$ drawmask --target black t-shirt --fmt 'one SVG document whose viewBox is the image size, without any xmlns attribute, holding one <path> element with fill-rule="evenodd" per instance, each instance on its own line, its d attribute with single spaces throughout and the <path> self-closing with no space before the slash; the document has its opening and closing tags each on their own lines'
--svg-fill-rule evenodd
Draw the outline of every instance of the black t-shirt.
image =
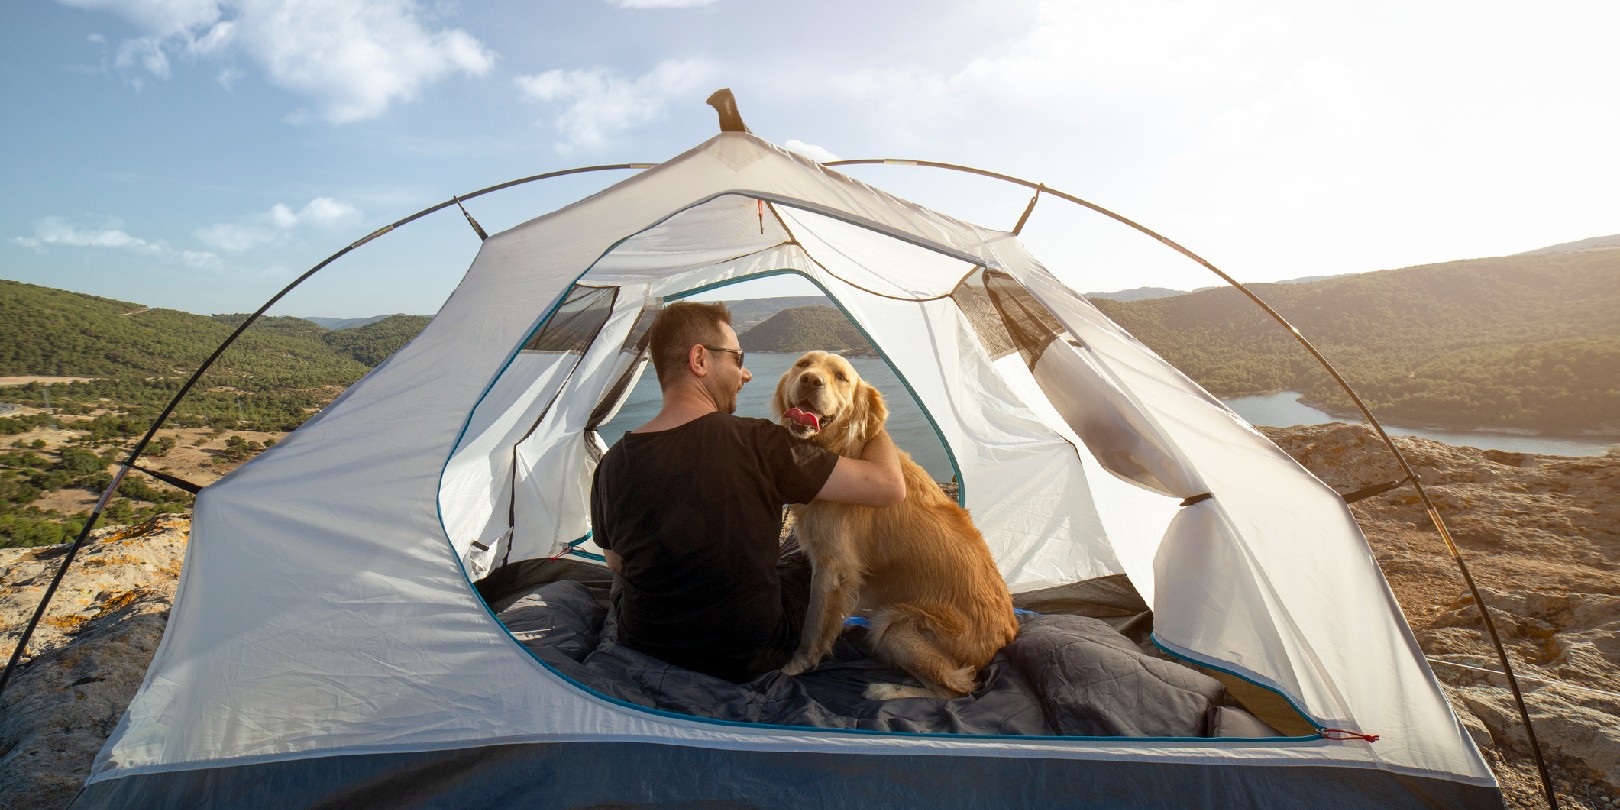
<svg viewBox="0 0 1620 810">
<path fill-rule="evenodd" d="M 618 602 L 619 637 L 623 643 L 673 664 L 739 682 L 757 675 L 797 646 L 801 618 L 784 615 L 777 569 L 783 504 L 810 502 L 830 477 L 838 457 L 766 420 L 713 413 L 666 431 L 627 434 L 601 459 L 592 484 L 591 513 L 595 543 L 622 557 Z"/>
</svg>

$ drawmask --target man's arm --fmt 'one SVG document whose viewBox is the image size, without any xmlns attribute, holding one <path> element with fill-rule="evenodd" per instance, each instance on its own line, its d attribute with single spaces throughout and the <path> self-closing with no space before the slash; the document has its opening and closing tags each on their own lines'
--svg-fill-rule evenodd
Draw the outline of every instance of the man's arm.
<svg viewBox="0 0 1620 810">
<path fill-rule="evenodd" d="M 866 444 L 860 459 L 839 457 L 831 475 L 816 496 L 817 500 L 876 507 L 891 506 L 902 502 L 907 494 L 897 449 L 886 431 L 881 431 Z"/>
<path fill-rule="evenodd" d="M 607 549 L 603 549 L 603 555 L 607 566 L 613 573 L 618 574 L 622 573 L 622 558 L 614 551 Z"/>
</svg>

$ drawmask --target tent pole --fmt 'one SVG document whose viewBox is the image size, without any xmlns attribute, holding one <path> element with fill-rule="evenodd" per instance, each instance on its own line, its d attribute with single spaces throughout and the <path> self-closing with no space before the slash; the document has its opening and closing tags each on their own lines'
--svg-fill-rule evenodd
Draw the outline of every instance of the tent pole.
<svg viewBox="0 0 1620 810">
<path fill-rule="evenodd" d="M 411 222 L 450 206 L 461 207 L 461 201 L 530 182 L 562 176 L 608 170 L 646 169 L 657 165 L 649 163 L 624 163 L 581 167 L 534 175 L 487 187 L 465 195 L 459 195 L 396 221 L 369 234 L 323 260 L 282 289 L 254 312 L 228 336 L 187 380 L 137 443 L 103 492 L 81 531 L 68 550 L 28 623 L 21 634 L 0 678 L 0 694 L 4 693 L 32 636 L 77 554 L 85 544 L 105 508 L 111 501 L 116 489 L 158 431 L 186 395 L 212 365 L 258 318 L 295 288 L 333 262 L 360 247 Z"/>
<path fill-rule="evenodd" d="M 825 166 L 881 164 L 931 167 L 972 174 L 1000 180 L 1036 190 L 1037 194 L 1044 192 L 1084 207 L 1128 226 L 1154 239 L 1204 267 L 1241 292 L 1296 338 L 1348 395 L 1397 461 L 1415 488 L 1432 522 L 1447 547 L 1480 611 L 1483 623 L 1503 667 L 1535 760 L 1549 806 L 1556 810 L 1559 805 L 1513 666 L 1501 641 L 1489 609 L 1437 508 L 1405 457 L 1361 398 L 1325 357 L 1285 318 L 1246 286 L 1180 244 L 1122 215 L 1073 195 L 1053 189 L 1046 185 L 999 173 L 957 164 L 907 159 L 853 159 L 826 162 Z"/>
</svg>

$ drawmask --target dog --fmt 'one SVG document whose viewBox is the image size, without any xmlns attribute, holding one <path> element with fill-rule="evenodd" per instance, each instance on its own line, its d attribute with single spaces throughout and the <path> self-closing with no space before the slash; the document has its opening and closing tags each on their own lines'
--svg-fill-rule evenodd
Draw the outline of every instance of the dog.
<svg viewBox="0 0 1620 810">
<path fill-rule="evenodd" d="M 977 673 L 1016 635 L 1018 627 L 1009 593 L 983 538 L 963 509 L 905 452 L 898 453 L 908 494 L 902 504 L 881 508 L 818 501 L 792 507 L 799 540 L 812 565 L 811 591 L 800 646 L 783 671 L 792 676 L 812 669 L 832 649 L 846 618 L 858 609 L 869 613 L 872 656 L 921 680 L 923 688 L 893 684 L 871 684 L 864 693 L 871 700 L 929 696 L 948 699 L 969 694 L 977 689 Z M 803 354 L 779 381 L 771 405 L 774 417 L 797 436 L 809 439 L 839 455 L 859 458 L 868 440 L 882 430 L 888 414 L 880 392 L 864 381 L 845 358 L 819 350 Z"/>
</svg>

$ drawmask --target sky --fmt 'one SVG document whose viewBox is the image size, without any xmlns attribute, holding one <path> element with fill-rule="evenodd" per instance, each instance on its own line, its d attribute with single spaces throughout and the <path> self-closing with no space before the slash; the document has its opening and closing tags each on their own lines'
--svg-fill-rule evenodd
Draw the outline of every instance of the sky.
<svg viewBox="0 0 1620 810">
<path fill-rule="evenodd" d="M 251 311 L 303 272 L 374 230 L 448 198 L 517 178 L 578 166 L 668 160 L 717 131 L 708 93 L 730 86 L 753 133 L 817 159 L 904 158 L 964 164 L 1040 182 L 1110 209 L 1171 237 L 1245 283 L 1374 270 L 1513 253 L 1620 231 L 1620 2 L 1371 1 L 967 0 L 789 3 L 754 0 L 30 0 L 0 9 L 0 189 L 0 278 L 206 314 Z M 273 314 L 337 317 L 436 312 L 474 258 L 479 240 L 454 209 L 419 220 L 336 261 L 278 305 Z M 1113 221 L 1046 197 L 1022 233 L 1033 253 L 1080 293 L 1150 286 L 1191 289 L 1219 283 L 1208 271 Z M 929 168 L 873 166 L 845 170 L 862 180 L 982 225 L 1010 229 L 1029 199 L 1022 188 Z M 495 233 L 630 176 L 621 170 L 550 180 L 469 201 L 469 212 Z M 804 290 L 781 282 L 750 294 L 793 294 Z"/>
</svg>

